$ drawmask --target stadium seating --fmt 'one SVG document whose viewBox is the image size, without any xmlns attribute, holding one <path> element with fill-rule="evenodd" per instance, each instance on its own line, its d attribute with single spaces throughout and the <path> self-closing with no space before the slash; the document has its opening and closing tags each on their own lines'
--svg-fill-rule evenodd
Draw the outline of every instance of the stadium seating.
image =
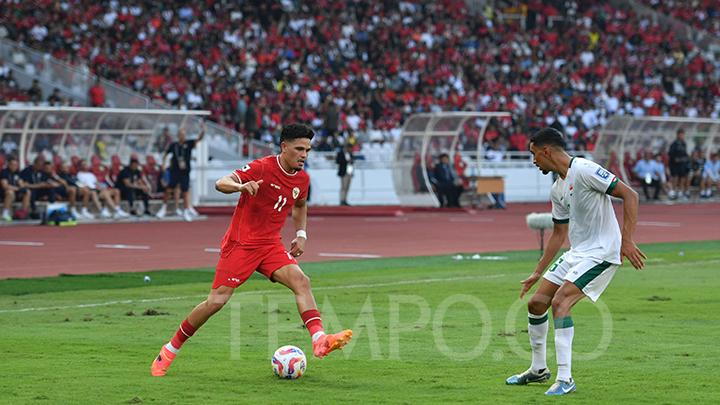
<svg viewBox="0 0 720 405">
<path fill-rule="evenodd" d="M 665 15 L 671 16 L 696 28 L 707 32 L 716 38 L 720 37 L 720 4 L 715 0 L 677 1 L 641 0 L 645 5 Z"/>
<path fill-rule="evenodd" d="M 100 75 L 175 106 L 212 110 L 212 119 L 258 138 L 277 139 L 280 122 L 303 120 L 323 129 L 329 103 L 339 104 L 339 130 L 343 132 L 357 126 L 359 133 L 371 132 L 372 140 L 393 140 L 391 134 L 410 113 L 435 110 L 510 110 L 514 115 L 513 121 L 487 131 L 500 137 L 499 148 L 512 150 L 519 145 L 507 142 L 512 133 L 526 133 L 552 123 L 563 127 L 579 148 L 592 150 L 596 131 L 611 114 L 717 116 L 720 108 L 720 82 L 715 61 L 658 24 L 599 0 L 578 2 L 525 0 L 508 9 L 470 9 L 464 0 L 393 2 L 316 1 L 304 3 L 284 2 L 271 13 L 262 13 L 254 2 L 221 2 L 201 12 L 199 4 L 141 2 L 137 7 L 77 0 L 45 12 L 33 2 L 10 2 L 0 10 L 0 19 L 9 25 L 9 37 L 76 65 L 84 64 Z M 706 18 L 698 23 L 703 28 L 717 33 L 718 20 L 711 0 L 703 0 Z M 663 6 L 659 10 L 685 18 L 689 7 L 675 1 L 673 7 Z M 6 99 L 22 97 L 14 90 L 4 90 Z M 698 18 L 703 14 L 695 10 L 689 17 Z M 59 26 L 53 21 L 67 21 L 66 26 Z"/>
</svg>

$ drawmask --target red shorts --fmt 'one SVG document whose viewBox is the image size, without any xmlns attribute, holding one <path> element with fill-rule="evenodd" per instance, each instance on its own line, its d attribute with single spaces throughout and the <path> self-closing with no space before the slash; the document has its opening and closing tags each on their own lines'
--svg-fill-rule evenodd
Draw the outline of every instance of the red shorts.
<svg viewBox="0 0 720 405">
<path fill-rule="evenodd" d="M 298 264 L 297 260 L 288 253 L 282 244 L 278 243 L 267 246 L 254 246 L 250 247 L 237 244 L 230 244 L 222 249 L 216 271 L 212 287 L 214 289 L 220 286 L 227 286 L 232 288 L 236 288 L 242 284 L 251 276 L 253 272 L 257 271 L 271 279 L 273 272 L 285 266 L 292 264 Z"/>
</svg>

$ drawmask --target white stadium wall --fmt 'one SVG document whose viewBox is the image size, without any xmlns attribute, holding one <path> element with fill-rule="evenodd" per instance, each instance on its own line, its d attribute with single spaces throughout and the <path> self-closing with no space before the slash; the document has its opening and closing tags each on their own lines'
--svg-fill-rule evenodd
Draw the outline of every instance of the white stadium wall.
<svg viewBox="0 0 720 405">
<path fill-rule="evenodd" d="M 516 202 L 528 202 L 549 201 L 549 194 L 552 183 L 552 177 L 543 175 L 533 166 L 532 168 L 507 168 L 485 169 L 480 173 L 484 176 L 501 176 L 505 178 L 506 201 L 511 203 Z M 392 169 L 358 169 L 351 184 L 348 202 L 352 205 L 400 205 L 399 199 L 396 194 L 392 179 Z M 193 193 L 196 199 L 195 203 L 201 205 L 226 205 L 233 204 L 237 199 L 237 195 L 225 195 L 214 190 L 214 182 L 220 177 L 229 173 L 235 168 L 243 166 L 238 162 L 238 166 L 197 168 L 193 170 L 194 176 L 194 187 L 200 193 Z M 311 178 L 311 205 L 331 206 L 339 204 L 340 180 L 335 169 L 312 169 L 308 171 Z"/>
</svg>

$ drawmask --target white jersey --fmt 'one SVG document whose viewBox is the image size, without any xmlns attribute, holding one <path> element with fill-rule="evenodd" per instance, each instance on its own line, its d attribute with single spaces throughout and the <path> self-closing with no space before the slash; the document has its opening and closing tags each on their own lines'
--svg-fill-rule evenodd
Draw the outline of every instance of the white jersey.
<svg viewBox="0 0 720 405">
<path fill-rule="evenodd" d="M 565 179 L 557 178 L 552 187 L 551 195 L 552 205 L 552 216 L 555 223 L 569 223 L 570 254 L 579 259 L 588 258 L 620 265 L 621 232 L 612 205 L 609 195 L 616 185 L 618 181 L 617 177 L 594 162 L 581 158 L 571 158 L 570 165 Z"/>
</svg>

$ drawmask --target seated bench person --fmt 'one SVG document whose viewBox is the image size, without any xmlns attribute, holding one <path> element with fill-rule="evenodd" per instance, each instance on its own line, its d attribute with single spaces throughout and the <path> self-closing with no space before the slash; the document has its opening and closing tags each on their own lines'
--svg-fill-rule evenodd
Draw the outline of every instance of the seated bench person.
<svg viewBox="0 0 720 405">
<path fill-rule="evenodd" d="M 124 218 L 130 215 L 122 210 L 119 205 L 119 190 L 108 187 L 106 183 L 98 181 L 97 177 L 89 168 L 85 161 L 81 159 L 78 164 L 77 182 L 79 186 L 84 187 L 90 190 L 90 198 L 102 218 Z M 104 202 L 104 207 L 100 202 Z"/>
<path fill-rule="evenodd" d="M 24 187 L 23 181 L 20 177 L 19 164 L 18 158 L 10 157 L 7 163 L 7 167 L 0 172 L 0 199 L 3 203 L 2 219 L 6 221 L 12 221 L 13 217 L 12 206 L 13 202 L 22 202 L 21 208 L 16 216 L 19 219 L 24 219 L 29 211 L 31 195 L 30 191 Z"/>
<path fill-rule="evenodd" d="M 40 154 L 35 157 L 32 165 L 27 167 L 20 172 L 20 177 L 23 183 L 23 187 L 27 188 L 31 192 L 30 205 L 33 217 L 38 217 L 36 210 L 36 202 L 40 200 L 46 200 L 50 202 L 55 202 L 56 198 L 56 192 L 59 184 L 50 180 L 47 176 L 44 170 L 46 161 L 44 155 Z"/>
<path fill-rule="evenodd" d="M 143 215 L 151 216 L 149 209 L 150 185 L 146 178 L 140 169 L 140 165 L 139 160 L 131 157 L 130 164 L 120 171 L 116 184 L 121 193 L 122 199 L 128 200 L 131 215 L 139 215 L 134 208 L 134 203 L 137 198 L 142 200 L 144 208 Z"/>
</svg>

